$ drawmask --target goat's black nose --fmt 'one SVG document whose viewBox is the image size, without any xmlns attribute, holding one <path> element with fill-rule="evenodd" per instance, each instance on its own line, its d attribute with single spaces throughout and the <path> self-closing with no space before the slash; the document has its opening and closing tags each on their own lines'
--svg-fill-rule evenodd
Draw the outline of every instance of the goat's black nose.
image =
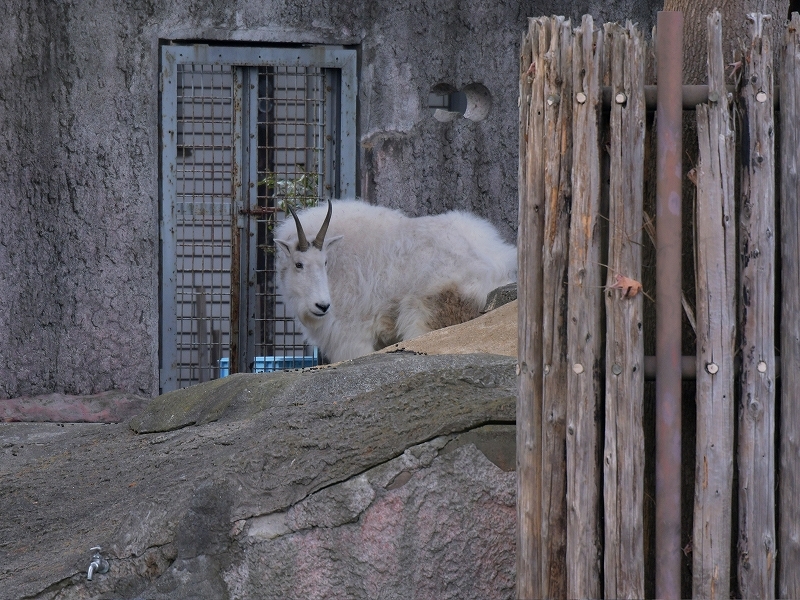
<svg viewBox="0 0 800 600">
<path fill-rule="evenodd" d="M 327 303 L 315 303 L 315 305 L 319 310 L 323 314 L 327 312 L 331 304 Z"/>
</svg>

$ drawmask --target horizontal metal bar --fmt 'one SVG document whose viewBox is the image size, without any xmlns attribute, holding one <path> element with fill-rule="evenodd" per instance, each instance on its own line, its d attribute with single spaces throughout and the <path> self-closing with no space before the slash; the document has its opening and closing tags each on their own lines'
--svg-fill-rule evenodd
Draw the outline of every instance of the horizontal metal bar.
<svg viewBox="0 0 800 600">
<path fill-rule="evenodd" d="M 681 356 L 681 378 L 691 380 L 696 379 L 696 357 L 692 356 Z M 644 356 L 644 365 L 645 379 L 650 380 L 656 380 L 656 356 Z"/>
<path fill-rule="evenodd" d="M 279 207 L 261 206 L 255 206 L 250 208 L 244 209 L 240 209 L 239 214 L 245 215 L 256 216 L 265 216 L 269 214 L 277 214 L 282 211 Z"/>
<path fill-rule="evenodd" d="M 684 110 L 694 110 L 697 105 L 708 102 L 708 85 L 682 85 L 682 104 Z M 646 109 L 653 112 L 656 108 L 657 85 L 644 85 Z M 602 95 L 603 107 L 606 111 L 610 108 L 615 99 L 615 95 L 613 90 L 609 85 L 602 88 Z M 780 97 L 779 90 L 779 86 L 775 85 L 773 92 L 773 99 L 774 107 L 778 110 Z M 727 89 L 729 93 L 736 93 L 737 87 L 733 85 L 728 85 Z"/>
<path fill-rule="evenodd" d="M 696 362 L 697 360 L 695 356 L 681 356 L 681 378 L 685 380 L 695 380 L 697 375 Z M 644 356 L 644 367 L 645 379 L 650 380 L 655 380 L 656 376 L 656 356 Z M 734 366 L 737 371 L 741 367 L 741 361 L 738 356 L 734 360 Z M 775 376 L 778 377 L 780 373 L 780 359 L 775 364 Z"/>
<path fill-rule="evenodd" d="M 211 215 L 218 216 L 228 216 L 232 215 L 231 204 L 228 200 L 227 202 L 177 202 L 175 205 L 175 214 L 199 216 L 207 216 Z"/>
<path fill-rule="evenodd" d="M 162 65 L 189 64 L 294 67 L 336 68 L 344 68 L 349 64 L 355 64 L 356 54 L 354 50 L 339 46 L 317 45 L 311 46 L 278 48 L 274 47 L 266 48 L 239 46 L 217 46 L 205 44 L 183 45 L 162 45 Z"/>
</svg>

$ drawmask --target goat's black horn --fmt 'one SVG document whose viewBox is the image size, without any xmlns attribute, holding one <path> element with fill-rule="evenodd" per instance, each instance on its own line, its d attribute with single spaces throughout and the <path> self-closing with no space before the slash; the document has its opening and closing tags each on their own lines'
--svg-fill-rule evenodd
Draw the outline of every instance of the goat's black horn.
<svg viewBox="0 0 800 600">
<path fill-rule="evenodd" d="M 312 243 L 317 249 L 322 250 L 323 248 L 324 240 L 330 221 L 332 213 L 332 204 L 329 198 L 328 201 L 328 209 L 326 217 L 317 235 Z"/>
<path fill-rule="evenodd" d="M 290 205 L 287 201 L 286 206 L 293 217 L 296 225 L 298 236 L 298 244 L 297 249 L 302 252 L 308 251 L 309 244 L 305 235 L 301 224 L 291 204 Z M 316 239 L 315 242 L 316 245 Z"/>
</svg>

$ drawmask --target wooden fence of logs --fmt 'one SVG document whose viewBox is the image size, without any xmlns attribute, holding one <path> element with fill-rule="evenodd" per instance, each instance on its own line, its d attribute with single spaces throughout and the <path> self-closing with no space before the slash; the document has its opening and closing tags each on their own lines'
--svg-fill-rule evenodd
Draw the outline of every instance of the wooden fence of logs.
<svg viewBox="0 0 800 600">
<path fill-rule="evenodd" d="M 643 251 L 657 234 L 659 216 L 645 211 L 648 122 L 647 75 L 653 50 L 634 25 L 607 24 L 598 29 L 588 16 L 576 28 L 566 19 L 554 17 L 531 19 L 522 43 L 520 73 L 520 217 L 518 465 L 518 598 L 643 598 L 654 575 L 646 567 L 647 529 L 644 525 L 646 464 L 652 466 L 645 449 L 645 382 L 649 357 L 645 357 L 645 303 L 654 302 L 655 288 L 642 287 Z M 731 80 L 730 57 L 722 57 L 720 14 L 710 15 L 707 99 L 683 117 L 695 119 L 699 159 L 682 173 L 696 185 L 695 211 L 683 219 L 694 229 L 695 290 L 684 290 L 687 314 L 696 334 L 696 356 L 682 362 L 696 384 L 696 435 L 693 460 L 682 468 L 694 471 L 693 527 L 683 529 L 681 550 L 690 558 L 693 597 L 800 598 L 800 129 L 800 17 L 796 13 L 786 29 L 781 64 L 773 85 L 772 42 L 761 26 L 765 17 L 753 14 L 743 62 Z"/>
</svg>

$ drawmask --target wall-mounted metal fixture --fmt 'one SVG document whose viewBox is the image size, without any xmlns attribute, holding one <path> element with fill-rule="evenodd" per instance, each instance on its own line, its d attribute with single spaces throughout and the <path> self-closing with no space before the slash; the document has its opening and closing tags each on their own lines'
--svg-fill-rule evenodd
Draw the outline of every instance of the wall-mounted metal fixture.
<svg viewBox="0 0 800 600">
<path fill-rule="evenodd" d="M 94 552 L 92 559 L 87 572 L 87 580 L 91 581 L 94 574 L 104 574 L 108 572 L 110 567 L 109 561 L 103 558 L 100 553 L 102 549 L 100 546 L 91 548 L 91 551 Z"/>
</svg>

